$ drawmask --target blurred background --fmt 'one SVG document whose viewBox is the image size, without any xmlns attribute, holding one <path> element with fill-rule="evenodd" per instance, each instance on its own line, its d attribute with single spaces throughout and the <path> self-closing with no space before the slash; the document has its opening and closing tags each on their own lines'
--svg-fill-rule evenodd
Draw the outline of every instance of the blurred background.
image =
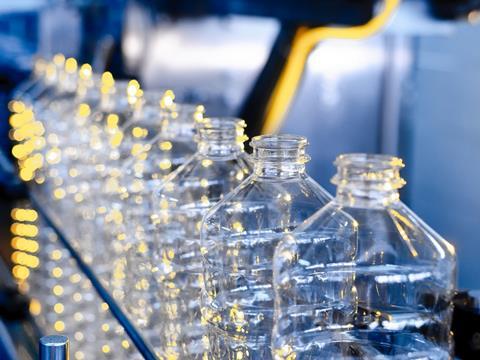
<svg viewBox="0 0 480 360">
<path fill-rule="evenodd" d="M 29 77 L 35 58 L 61 53 L 91 64 L 95 72 L 111 71 L 116 78 L 137 78 L 145 89 L 171 88 L 185 101 L 205 104 L 209 115 L 234 115 L 246 118 L 250 136 L 269 131 L 294 133 L 307 136 L 310 143 L 309 173 L 330 191 L 335 191 L 329 181 L 334 173 L 333 161 L 338 154 L 348 152 L 390 153 L 402 157 L 407 165 L 402 174 L 408 183 L 402 195 L 404 201 L 432 227 L 456 246 L 459 259 L 459 288 L 480 289 L 480 241 L 479 237 L 480 215 L 480 0 L 404 0 L 394 17 L 379 33 L 364 39 L 329 39 L 319 42 L 307 58 L 301 82 L 289 85 L 295 90 L 293 98 L 283 104 L 277 100 L 276 106 L 284 109 L 280 116 L 269 116 L 276 87 L 300 29 L 332 25 L 359 26 L 370 20 L 382 4 L 372 0 L 350 0 L 322 1 L 295 0 L 0 0 L 0 185 L 2 200 L 1 252 L 7 264 L 12 266 L 9 229 L 11 202 L 22 195 L 23 189 L 17 178 L 11 155 L 7 105 L 16 86 Z"/>
</svg>

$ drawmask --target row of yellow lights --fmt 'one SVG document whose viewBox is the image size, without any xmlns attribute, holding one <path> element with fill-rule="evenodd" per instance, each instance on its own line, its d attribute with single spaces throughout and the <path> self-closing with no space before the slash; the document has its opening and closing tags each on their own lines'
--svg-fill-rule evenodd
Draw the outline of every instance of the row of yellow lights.
<svg viewBox="0 0 480 360">
<path fill-rule="evenodd" d="M 35 119 L 34 111 L 27 107 L 22 101 L 16 100 L 11 100 L 8 105 L 9 109 L 12 113 L 9 120 L 12 129 L 10 133 L 10 138 L 19 143 L 12 147 L 12 154 L 18 161 L 20 178 L 24 181 L 29 181 L 33 179 L 37 170 L 43 166 L 44 160 L 42 155 L 35 152 L 43 148 L 46 143 L 44 136 L 45 130 L 43 124 Z M 78 68 L 77 61 L 73 58 L 65 59 L 65 55 L 58 54 L 53 57 L 52 63 L 47 63 L 43 60 L 38 61 L 35 65 L 35 71 L 38 73 L 44 73 L 46 77 L 54 75 L 59 67 L 63 67 L 66 74 L 72 74 L 76 72 Z M 92 73 L 92 69 L 89 64 L 85 64 L 80 67 L 79 74 L 80 79 L 84 80 L 88 80 Z M 105 78 L 104 86 L 108 87 L 113 83 L 113 78 L 110 73 L 101 78 Z"/>
<path fill-rule="evenodd" d="M 38 219 L 38 214 L 35 210 L 27 208 L 13 208 L 10 214 L 13 221 L 11 228 L 13 236 L 11 242 L 12 248 L 16 250 L 11 255 L 12 262 L 15 264 L 12 269 L 12 273 L 17 282 L 22 283 L 30 276 L 30 269 L 36 269 L 40 264 L 39 258 L 35 255 L 39 250 L 39 244 L 34 237 L 38 234 L 38 228 L 34 224 Z M 42 305 L 38 299 L 32 299 L 29 309 L 32 315 L 39 316 L 42 310 Z M 64 332 L 66 327 L 65 322 L 60 319 L 54 322 L 53 327 L 56 332 Z M 52 294 L 59 298 L 64 295 L 64 289 L 62 285 L 58 284 L 52 288 Z M 57 266 L 52 269 L 51 273 L 54 278 L 61 278 L 64 273 L 61 267 Z M 59 301 L 54 304 L 53 309 L 56 314 L 62 314 L 65 310 L 63 303 Z M 61 260 L 62 256 L 62 252 L 57 249 L 50 254 L 50 258 L 55 261 Z M 69 277 L 71 283 L 78 283 L 81 279 L 80 274 L 76 273 Z M 111 346 L 104 343 L 101 347 L 101 351 L 106 354 L 111 353 Z M 130 344 L 128 340 L 125 339 L 120 342 L 123 349 L 130 349 Z M 73 355 L 77 359 L 84 359 L 85 355 L 82 351 L 78 351 Z M 75 302 L 81 301 L 82 296 L 79 292 L 72 295 Z M 78 331 L 75 334 L 75 339 L 82 340 L 84 336 L 82 332 Z M 83 315 L 79 311 L 73 315 L 77 321 L 80 321 Z M 110 326 L 106 323 L 102 325 L 102 331 L 107 332 L 110 330 Z M 103 311 L 108 311 L 108 305 L 103 302 L 101 307 Z"/>
<path fill-rule="evenodd" d="M 36 170 L 42 167 L 43 163 L 43 156 L 35 152 L 43 148 L 45 141 L 43 137 L 45 130 L 42 123 L 36 120 L 32 109 L 27 108 L 23 102 L 14 100 L 9 103 L 9 108 L 12 113 L 9 120 L 12 129 L 10 133 L 10 138 L 18 143 L 12 147 L 12 154 L 18 161 L 20 178 L 24 181 L 33 180 Z"/>
<path fill-rule="evenodd" d="M 35 210 L 27 208 L 13 208 L 10 214 L 13 222 L 10 228 L 12 234 L 11 245 L 14 250 L 11 256 L 11 259 L 14 264 L 12 270 L 12 274 L 16 281 L 20 283 L 24 282 L 30 275 L 30 269 L 36 269 L 40 264 L 39 258 L 35 255 L 39 249 L 39 244 L 35 237 L 38 235 L 38 229 L 34 222 L 38 219 L 38 214 Z"/>
</svg>

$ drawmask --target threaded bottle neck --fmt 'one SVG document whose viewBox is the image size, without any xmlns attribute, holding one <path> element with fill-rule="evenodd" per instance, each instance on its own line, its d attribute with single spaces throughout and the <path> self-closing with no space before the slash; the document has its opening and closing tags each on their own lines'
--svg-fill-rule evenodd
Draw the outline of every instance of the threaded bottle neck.
<svg viewBox="0 0 480 360">
<path fill-rule="evenodd" d="M 201 105 L 184 104 L 178 103 L 173 103 L 171 106 L 165 107 L 160 106 L 160 112 L 162 118 L 160 132 L 164 138 L 172 138 L 179 137 L 192 139 L 194 136 L 194 129 L 197 123 L 201 123 L 204 119 L 205 108 Z"/>
<path fill-rule="evenodd" d="M 399 200 L 399 189 L 404 186 L 405 182 L 400 175 L 400 171 L 404 166 L 403 161 L 399 158 L 387 155 L 373 154 L 360 154 L 344 154 L 337 157 L 335 164 L 337 167 L 337 173 L 333 178 L 331 182 L 337 186 L 336 201 L 345 206 L 358 207 L 383 207 Z"/>
<path fill-rule="evenodd" d="M 286 178 L 295 177 L 305 172 L 305 163 L 309 161 L 309 156 L 306 154 L 305 149 L 308 143 L 305 137 L 283 134 L 281 135 L 269 135 L 257 136 L 253 138 L 250 144 L 253 149 L 254 169 L 254 174 L 263 178 Z"/>
<path fill-rule="evenodd" d="M 210 157 L 228 157 L 226 158 L 234 157 L 244 151 L 244 141 L 248 138 L 244 134 L 244 129 L 246 126 L 245 121 L 237 118 L 219 117 L 221 118 L 209 118 L 197 119 L 196 126 L 198 145 L 198 151 L 203 154 Z"/>
</svg>

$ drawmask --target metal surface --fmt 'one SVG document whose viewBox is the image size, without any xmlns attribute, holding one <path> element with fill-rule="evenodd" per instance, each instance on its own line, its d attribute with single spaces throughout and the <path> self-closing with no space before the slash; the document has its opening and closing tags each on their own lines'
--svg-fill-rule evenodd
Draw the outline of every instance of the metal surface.
<svg viewBox="0 0 480 360">
<path fill-rule="evenodd" d="M 456 24 L 455 32 L 450 36 L 417 38 L 415 46 L 416 53 L 408 88 L 416 90 L 405 93 L 408 97 L 402 118 L 400 143 L 401 153 L 407 164 L 406 172 L 408 185 L 406 199 L 411 208 L 436 230 L 456 246 L 458 256 L 459 288 L 480 288 L 479 238 L 480 188 L 480 124 L 479 120 L 480 108 L 479 94 L 480 90 L 480 48 L 476 45 L 480 36 L 480 27 L 463 24 Z"/>
<path fill-rule="evenodd" d="M 199 102 L 205 104 L 209 116 L 222 115 L 236 115 L 240 107 L 266 60 L 273 42 L 278 32 L 279 26 L 275 20 L 247 17 L 234 16 L 226 18 L 208 18 L 173 21 L 167 19 L 156 26 L 149 35 L 147 43 L 140 46 L 146 50 L 137 66 L 140 70 L 140 81 L 145 88 L 162 88 L 169 87 L 180 94 L 181 98 L 191 102 Z M 128 49 L 124 51 L 128 61 Z"/>
<path fill-rule="evenodd" d="M 61 335 L 49 335 L 41 338 L 39 342 L 39 356 L 40 360 L 69 360 L 69 341 L 68 337 Z"/>
<path fill-rule="evenodd" d="M 334 173 L 333 161 L 339 153 L 352 152 L 376 152 L 380 151 L 381 125 L 381 105 L 380 98 L 384 84 L 384 70 L 386 62 L 385 45 L 383 36 L 376 36 L 367 40 L 359 41 L 341 40 L 324 42 L 312 53 L 308 61 L 303 81 L 281 131 L 307 136 L 310 143 L 309 152 L 312 158 L 308 166 L 309 174 L 330 190 L 335 190 L 329 181 Z"/>
</svg>

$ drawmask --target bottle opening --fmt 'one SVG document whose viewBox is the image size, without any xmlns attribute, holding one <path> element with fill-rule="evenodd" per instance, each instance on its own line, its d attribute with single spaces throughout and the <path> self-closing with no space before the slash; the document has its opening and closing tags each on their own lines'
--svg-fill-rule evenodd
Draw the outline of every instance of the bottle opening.
<svg viewBox="0 0 480 360">
<path fill-rule="evenodd" d="M 308 142 L 306 138 L 302 136 L 286 134 L 282 134 L 278 135 L 263 135 L 254 137 L 250 143 L 250 144 L 253 149 L 253 156 L 256 160 L 273 161 L 295 161 L 304 164 L 309 160 L 309 156 L 305 154 L 305 149 L 308 144 Z"/>
<path fill-rule="evenodd" d="M 247 139 L 246 135 L 244 135 L 244 131 L 246 124 L 244 120 L 236 118 L 225 117 L 213 118 L 207 118 L 199 117 L 196 121 L 195 126 L 196 126 L 198 142 L 200 151 L 218 155 L 225 155 L 233 152 L 242 151 L 244 146 L 243 144 Z"/>
<path fill-rule="evenodd" d="M 338 156 L 334 163 L 337 167 L 337 174 L 332 178 L 332 183 L 340 187 L 363 188 L 368 188 L 374 190 L 383 190 L 387 191 L 396 190 L 404 186 L 406 182 L 400 175 L 400 171 L 404 166 L 403 160 L 395 156 L 379 154 L 351 153 L 353 154 L 345 154 Z"/>
</svg>

